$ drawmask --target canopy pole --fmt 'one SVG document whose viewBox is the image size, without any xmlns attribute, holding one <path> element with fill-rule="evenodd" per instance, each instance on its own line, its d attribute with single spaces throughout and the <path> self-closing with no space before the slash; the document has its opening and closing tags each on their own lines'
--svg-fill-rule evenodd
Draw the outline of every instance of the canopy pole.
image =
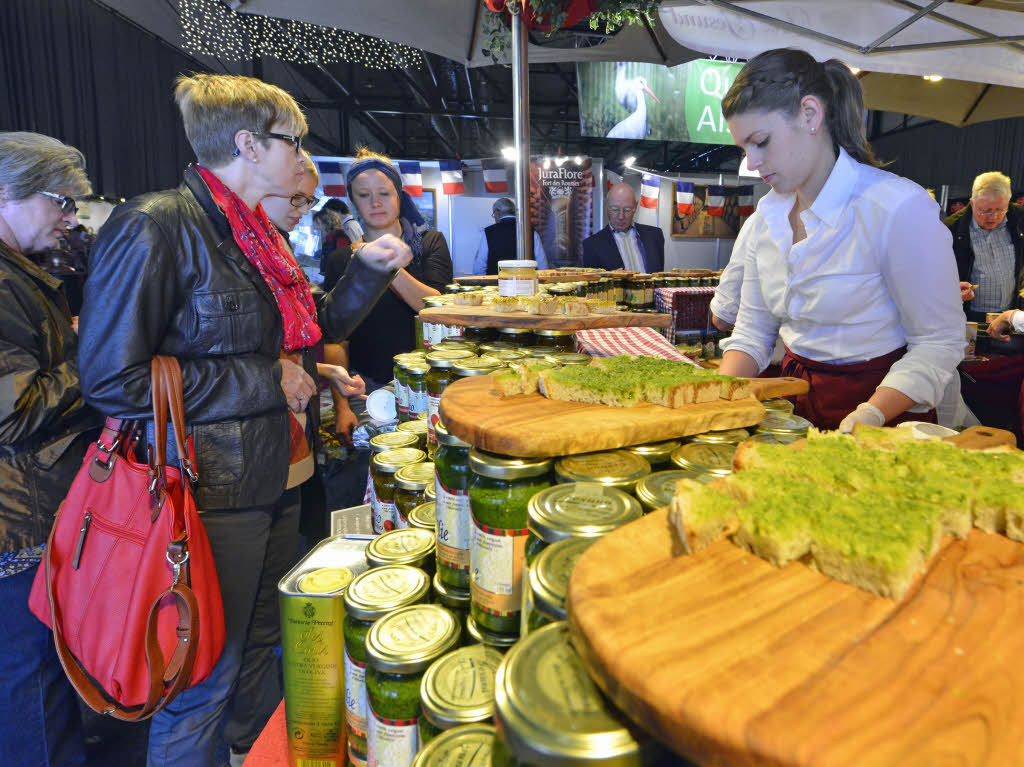
<svg viewBox="0 0 1024 767">
<path fill-rule="evenodd" d="M 533 259 L 533 244 L 529 213 L 530 150 L 529 115 L 529 76 L 527 56 L 528 30 L 521 16 L 523 8 L 521 3 L 509 3 L 512 19 L 513 116 L 515 152 L 515 198 L 517 213 L 517 259 L 522 260 Z"/>
</svg>

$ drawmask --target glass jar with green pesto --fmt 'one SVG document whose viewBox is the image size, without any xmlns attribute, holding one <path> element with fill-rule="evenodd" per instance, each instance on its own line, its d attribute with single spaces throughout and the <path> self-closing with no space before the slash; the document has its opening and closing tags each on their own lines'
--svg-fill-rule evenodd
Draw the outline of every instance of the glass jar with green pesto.
<svg viewBox="0 0 1024 767">
<path fill-rule="evenodd" d="M 528 587 L 525 591 L 521 634 L 525 636 L 546 624 L 566 620 L 566 603 L 569 581 L 572 571 L 582 554 L 595 542 L 596 538 L 572 538 L 557 542 L 544 549 L 528 569 Z"/>
<path fill-rule="evenodd" d="M 464 629 L 466 625 L 466 620 L 469 615 L 471 598 L 469 590 L 457 588 L 444 583 L 440 580 L 439 573 L 434 576 L 433 582 L 434 602 L 443 606 L 450 610 L 455 614 Z M 471 640 L 467 633 L 462 637 L 465 644 Z"/>
<path fill-rule="evenodd" d="M 387 450 L 403 448 L 415 448 L 416 444 L 415 435 L 394 431 L 375 435 L 369 442 L 371 457 L 367 470 L 367 490 L 370 497 L 371 511 L 374 533 L 384 532 L 383 524 L 386 520 L 380 506 L 380 501 L 377 494 L 373 478 L 373 464 L 372 460 L 375 455 Z"/>
<path fill-rule="evenodd" d="M 434 456 L 435 473 L 437 556 L 437 570 L 440 580 L 446 585 L 460 589 L 470 589 L 470 531 L 472 525 L 470 507 L 469 488 L 470 474 L 468 454 L 471 446 L 448 431 L 443 422 L 439 421 L 434 425 L 439 447 Z"/>
<path fill-rule="evenodd" d="M 535 336 L 532 330 L 522 328 L 500 327 L 498 330 L 498 339 L 512 342 L 517 348 L 534 345 L 535 340 Z"/>
<path fill-rule="evenodd" d="M 467 643 L 482 644 L 495 649 L 504 655 L 519 639 L 519 634 L 509 634 L 495 633 L 481 628 L 476 622 L 470 614 L 466 619 Z"/>
<path fill-rule="evenodd" d="M 540 347 L 547 348 L 551 351 L 556 351 L 575 352 L 575 344 L 574 331 L 568 330 L 540 329 L 535 329 L 535 346 Z"/>
<path fill-rule="evenodd" d="M 498 371 L 502 366 L 502 362 L 489 356 L 485 356 L 465 360 L 461 360 L 455 363 L 453 370 L 455 374 L 459 379 L 471 377 L 484 376 Z"/>
<path fill-rule="evenodd" d="M 586 354 L 571 352 L 553 352 L 544 358 L 544 359 L 558 365 L 564 366 L 569 365 L 588 365 L 592 362 L 592 357 Z"/>
<path fill-rule="evenodd" d="M 424 451 L 409 447 L 386 450 L 373 455 L 370 461 L 370 471 L 377 503 L 376 512 L 372 518 L 372 529 L 376 535 L 395 529 L 397 518 L 397 510 L 394 499 L 395 486 L 394 475 L 403 466 L 424 461 L 427 455 Z M 408 437 L 415 439 L 415 435 L 408 435 Z"/>
<path fill-rule="evenodd" d="M 395 524 L 396 528 L 409 528 L 408 515 L 412 509 L 424 502 L 424 491 L 427 485 L 434 483 L 434 466 L 432 462 L 425 461 L 401 467 L 395 474 L 395 485 L 394 500 L 396 508 L 396 515 Z"/>
<path fill-rule="evenodd" d="M 435 540 L 432 532 L 418 528 L 403 528 L 387 532 L 371 540 L 366 549 L 366 559 L 371 568 L 394 564 L 403 564 L 420 568 L 433 577 L 434 572 Z"/>
<path fill-rule="evenodd" d="M 556 461 L 554 466 L 556 481 L 560 483 L 577 482 L 593 482 L 621 489 L 627 492 L 632 492 L 637 482 L 651 473 L 651 468 L 646 459 L 634 453 L 624 450 L 603 451 L 562 457 Z"/>
<path fill-rule="evenodd" d="M 454 650 L 435 661 L 425 672 L 421 685 L 421 707 L 423 715 L 420 719 L 421 746 L 428 743 L 443 732 L 461 725 L 486 722 L 492 718 L 494 703 L 494 682 L 497 669 L 502 660 L 502 654 L 484 645 L 476 644 Z"/>
<path fill-rule="evenodd" d="M 492 748 L 497 735 L 496 728 L 489 724 L 478 723 L 469 725 L 461 725 L 446 731 L 437 737 L 418 753 L 413 763 L 413 767 L 492 767 Z"/>
<path fill-rule="evenodd" d="M 670 469 L 653 473 L 639 482 L 636 488 L 636 496 L 643 506 L 646 513 L 669 505 L 674 494 L 676 484 L 683 479 L 690 479 L 705 483 L 718 479 L 722 475 L 681 469 Z"/>
<path fill-rule="evenodd" d="M 526 541 L 529 500 L 538 492 L 550 486 L 552 460 L 544 458 L 514 458 L 471 449 L 469 453 L 470 480 L 469 491 L 472 521 L 470 550 L 471 566 L 472 617 L 481 628 L 496 633 L 514 635 L 518 634 L 522 599 L 522 575 Z"/>
<path fill-rule="evenodd" d="M 436 528 L 435 507 L 435 501 L 428 501 L 420 504 L 416 506 L 409 512 L 408 517 L 409 526 L 434 532 Z"/>
<path fill-rule="evenodd" d="M 424 358 L 405 362 L 404 367 L 406 378 L 406 390 L 408 398 L 408 404 L 407 421 L 413 421 L 419 419 L 421 414 L 426 414 L 428 406 L 428 397 L 426 377 L 430 369 Z"/>
<path fill-rule="evenodd" d="M 671 466 L 671 453 L 683 444 L 680 439 L 671 439 L 660 442 L 629 446 L 622 449 L 640 456 L 647 460 L 654 472 Z"/>
<path fill-rule="evenodd" d="M 496 337 L 496 332 L 494 328 L 477 326 L 464 326 L 463 338 L 481 344 L 492 340 Z"/>
<path fill-rule="evenodd" d="M 417 438 L 416 448 L 422 450 L 426 451 L 427 433 L 427 426 L 426 422 L 415 417 L 414 419 L 398 424 L 395 430 L 397 432 L 414 434 Z"/>
<path fill-rule="evenodd" d="M 708 473 L 721 477 L 732 473 L 733 460 L 736 450 L 736 445 L 728 444 L 689 443 L 684 445 L 673 452 L 671 458 L 675 467 L 699 473 Z"/>
<path fill-rule="evenodd" d="M 368 705 L 368 764 L 382 767 L 410 767 L 420 747 L 419 719 L 422 715 L 420 701 L 420 687 L 425 672 L 430 665 L 457 645 L 460 637 L 460 628 L 453 614 L 439 605 L 416 605 L 391 612 L 375 622 L 366 636 L 366 686 Z"/>
<path fill-rule="evenodd" d="M 401 420 L 406 420 L 403 416 L 407 416 L 408 411 L 409 395 L 407 387 L 407 373 L 404 364 L 416 360 L 422 360 L 422 356 L 415 353 L 404 352 L 393 356 L 393 382 L 395 393 L 397 411 Z"/>
<path fill-rule="evenodd" d="M 639 741 L 622 723 L 622 717 L 612 710 L 599 691 L 569 640 L 568 624 L 557 622 L 532 632 L 508 652 L 496 675 L 495 714 L 497 729 L 502 735 L 504 754 L 499 758 L 492 757 L 492 764 L 497 766 L 518 765 L 533 767 L 576 764 L 640 767 L 644 764 L 644 753 Z"/>
<path fill-rule="evenodd" d="M 548 545 L 571 538 L 598 538 L 642 516 L 641 506 L 635 498 L 619 488 L 594 482 L 571 482 L 558 484 L 540 491 L 531 498 L 528 505 L 528 525 L 529 533 L 525 551 L 524 563 L 528 568 Z"/>
<path fill-rule="evenodd" d="M 428 397 L 428 442 L 436 443 L 434 427 L 439 417 L 439 409 L 441 397 L 445 388 L 457 379 L 453 369 L 455 362 L 475 357 L 474 353 L 467 350 L 446 350 L 442 349 L 430 352 L 425 359 L 431 368 L 426 377 Z"/>
<path fill-rule="evenodd" d="M 757 428 L 757 434 L 770 433 L 798 439 L 806 437 L 809 429 L 812 425 L 810 421 L 794 414 L 781 411 L 773 411 L 769 410 Z"/>
<path fill-rule="evenodd" d="M 365 645 L 366 636 L 375 621 L 394 610 L 426 601 L 429 593 L 429 578 L 422 570 L 406 565 L 394 565 L 371 569 L 357 576 L 349 585 L 344 598 L 346 616 L 343 623 L 345 662 L 346 727 L 349 750 L 356 756 L 365 760 L 367 752 L 368 713 L 366 700 L 365 673 L 366 662 Z"/>
<path fill-rule="evenodd" d="M 750 437 L 750 433 L 747 429 L 741 428 L 711 431 L 685 437 L 685 443 L 728 444 L 737 445 L 742 441 Z"/>
<path fill-rule="evenodd" d="M 428 351 L 432 348 L 433 342 L 441 340 L 441 336 L 438 333 L 438 329 L 443 328 L 443 326 L 423 320 L 421 315 L 416 315 L 422 327 L 422 346 L 424 350 Z M 424 308 L 430 308 L 444 306 L 450 301 L 443 296 L 428 296 L 423 299 Z"/>
</svg>

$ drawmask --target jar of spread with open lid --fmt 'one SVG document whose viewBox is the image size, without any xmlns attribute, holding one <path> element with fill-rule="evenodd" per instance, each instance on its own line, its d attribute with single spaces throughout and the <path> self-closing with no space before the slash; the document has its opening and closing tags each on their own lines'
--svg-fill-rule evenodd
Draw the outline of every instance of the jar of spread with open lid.
<svg viewBox="0 0 1024 767">
<path fill-rule="evenodd" d="M 530 296 L 536 294 L 538 286 L 537 269 L 537 262 L 533 260 L 502 260 L 498 261 L 498 288 L 499 295 L 504 297 L 515 296 Z"/>
</svg>

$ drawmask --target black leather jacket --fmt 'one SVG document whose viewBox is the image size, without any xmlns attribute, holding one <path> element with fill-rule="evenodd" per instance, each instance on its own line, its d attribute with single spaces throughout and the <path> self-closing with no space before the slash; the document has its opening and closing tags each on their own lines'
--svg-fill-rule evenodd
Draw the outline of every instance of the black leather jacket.
<svg viewBox="0 0 1024 767">
<path fill-rule="evenodd" d="M 289 459 L 289 424 L 287 403 L 280 385 L 283 326 L 274 296 L 232 237 L 229 225 L 195 168 L 189 167 L 179 188 L 145 195 L 118 206 L 101 229 L 92 254 L 80 323 L 80 364 L 83 393 L 87 401 L 103 413 L 123 418 L 151 419 L 150 362 L 154 354 L 177 356 L 182 369 L 186 415 L 194 440 L 199 478 L 195 499 L 201 510 L 243 508 L 274 503 L 286 487 Z M 395 273 L 379 273 L 357 258 L 329 295 L 314 288 L 319 322 L 327 342 L 342 340 L 362 320 L 388 286 Z M 310 350 L 303 351 L 303 366 L 315 377 L 315 361 Z"/>
</svg>

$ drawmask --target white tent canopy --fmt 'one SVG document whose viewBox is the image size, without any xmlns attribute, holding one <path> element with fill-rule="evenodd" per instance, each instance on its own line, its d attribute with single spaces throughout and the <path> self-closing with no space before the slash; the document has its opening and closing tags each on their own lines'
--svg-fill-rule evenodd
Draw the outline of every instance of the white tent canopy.
<svg viewBox="0 0 1024 767">
<path fill-rule="evenodd" d="M 691 2 L 667 0 L 658 11 L 663 28 L 681 45 L 710 54 L 748 59 L 765 50 L 781 47 L 800 47 L 820 60 L 837 57 L 849 65 L 873 72 L 923 76 L 928 75 L 985 84 L 1024 87 L 1024 12 L 935 0 L 708 0 Z"/>
</svg>

